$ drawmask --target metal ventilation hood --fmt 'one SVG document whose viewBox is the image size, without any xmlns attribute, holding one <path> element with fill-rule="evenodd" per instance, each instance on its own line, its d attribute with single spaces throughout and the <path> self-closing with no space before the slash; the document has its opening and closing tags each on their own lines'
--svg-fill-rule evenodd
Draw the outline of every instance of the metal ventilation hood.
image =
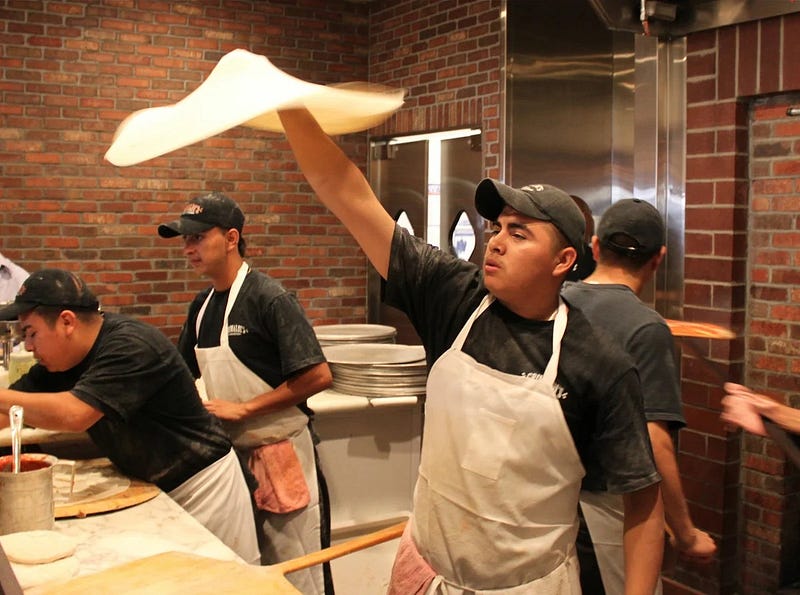
<svg viewBox="0 0 800 595">
<path fill-rule="evenodd" d="M 647 32 L 651 35 L 669 38 L 683 36 L 691 33 L 750 21 L 763 19 L 800 11 L 800 2 L 793 0 L 587 0 L 609 29 L 639 33 Z M 643 15 L 647 23 L 643 23 Z"/>
</svg>

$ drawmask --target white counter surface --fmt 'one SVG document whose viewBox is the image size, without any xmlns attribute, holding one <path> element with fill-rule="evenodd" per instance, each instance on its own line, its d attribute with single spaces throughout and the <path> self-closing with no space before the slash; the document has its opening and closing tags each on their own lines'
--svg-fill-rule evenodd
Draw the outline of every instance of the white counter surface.
<svg viewBox="0 0 800 595">
<path fill-rule="evenodd" d="M 221 560 L 241 560 L 235 553 L 163 492 L 151 500 L 135 506 L 113 512 L 90 515 L 84 518 L 57 519 L 55 529 L 78 540 L 79 544 L 75 554 L 79 562 L 79 576 L 94 573 L 141 558 L 169 551 L 181 551 Z"/>
</svg>

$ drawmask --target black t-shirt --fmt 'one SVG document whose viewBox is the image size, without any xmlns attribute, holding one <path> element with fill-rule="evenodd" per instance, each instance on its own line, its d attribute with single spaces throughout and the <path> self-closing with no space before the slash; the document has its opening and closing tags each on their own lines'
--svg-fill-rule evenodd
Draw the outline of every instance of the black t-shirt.
<svg viewBox="0 0 800 595">
<path fill-rule="evenodd" d="M 605 489 L 618 493 L 636 491 L 660 480 L 654 464 L 643 412 L 639 382 L 632 360 L 611 341 L 596 334 L 579 310 L 571 307 L 561 349 L 557 378 L 561 407 L 586 473 L 583 484 L 586 489 Z M 453 257 L 427 244 L 396 227 L 384 300 L 407 313 L 424 344 L 429 366 L 448 348 L 486 293 L 479 266 Z M 523 319 L 496 301 L 475 321 L 462 350 L 481 363 L 508 374 L 530 375 L 543 373 L 552 353 L 553 322 Z"/>
<path fill-rule="evenodd" d="M 579 282 L 565 284 L 562 293 L 565 298 L 581 309 L 594 326 L 607 333 L 631 355 L 640 377 L 646 420 L 666 422 L 672 431 L 676 431 L 685 425 L 682 407 L 678 366 L 675 355 L 673 336 L 661 315 L 643 303 L 629 287 L 619 284 L 593 284 Z"/>
<path fill-rule="evenodd" d="M 126 474 L 155 484 L 165 491 L 170 491 L 229 452 L 232 445 L 218 420 L 207 412 L 198 396 L 192 375 L 172 343 L 157 329 L 140 321 L 119 314 L 105 314 L 100 332 L 90 352 L 78 365 L 67 371 L 54 373 L 37 364 L 14 385 L 14 389 L 27 392 L 68 392 L 103 413 L 103 417 L 88 429 L 88 434 L 106 456 Z"/>
<path fill-rule="evenodd" d="M 303 369 L 326 361 L 315 333 L 295 295 L 286 290 L 279 282 L 260 272 L 251 270 L 247 274 L 229 315 L 228 324 L 229 346 L 241 362 L 273 388 L 278 386 Z M 197 315 L 212 288 L 208 288 L 196 296 L 189 308 L 189 312 L 179 338 L 178 348 L 195 376 L 199 378 L 200 372 L 194 349 L 196 345 L 202 348 L 219 346 L 225 309 L 230 291 L 214 292 L 201 320 L 199 338 L 196 333 Z M 309 409 L 301 407 L 308 415 Z"/>
</svg>

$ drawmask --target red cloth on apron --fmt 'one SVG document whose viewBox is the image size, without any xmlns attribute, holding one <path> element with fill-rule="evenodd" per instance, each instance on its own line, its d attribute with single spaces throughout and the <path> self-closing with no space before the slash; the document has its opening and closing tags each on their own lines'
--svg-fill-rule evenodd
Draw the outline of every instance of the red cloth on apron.
<svg viewBox="0 0 800 595">
<path fill-rule="evenodd" d="M 290 440 L 286 439 L 278 442 L 260 447 L 254 450 L 249 458 L 248 465 L 258 482 L 258 487 L 254 493 L 254 498 L 259 509 L 277 513 L 286 513 L 301 509 L 307 506 L 310 501 L 310 495 L 301 464 Z"/>
</svg>

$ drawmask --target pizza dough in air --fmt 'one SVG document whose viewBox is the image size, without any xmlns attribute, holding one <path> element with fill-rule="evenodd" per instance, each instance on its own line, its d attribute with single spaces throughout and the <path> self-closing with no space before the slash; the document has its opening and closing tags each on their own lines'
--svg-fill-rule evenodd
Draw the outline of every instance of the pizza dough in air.
<svg viewBox="0 0 800 595">
<path fill-rule="evenodd" d="M 32 588 L 37 586 L 56 581 L 66 581 L 77 575 L 79 568 L 79 562 L 75 556 L 70 556 L 50 563 L 42 564 L 20 564 L 12 562 L 11 567 L 20 585 L 23 590 Z"/>
<path fill-rule="evenodd" d="M 73 555 L 78 545 L 77 540 L 69 536 L 54 530 L 34 530 L 7 534 L 0 537 L 0 544 L 10 562 L 28 565 L 41 565 L 53 562 Z"/>
<path fill-rule="evenodd" d="M 292 107 L 307 107 L 327 134 L 334 135 L 363 131 L 380 124 L 403 105 L 406 90 L 356 81 L 335 85 L 321 85 L 301 80 L 280 70 L 265 57 L 242 49 L 235 49 L 222 57 L 203 83 L 177 103 L 143 109 L 130 114 L 118 127 L 105 158 L 116 166 L 128 166 L 142 162 L 203 140 L 240 125 L 275 132 L 284 132 L 277 112 Z"/>
</svg>

